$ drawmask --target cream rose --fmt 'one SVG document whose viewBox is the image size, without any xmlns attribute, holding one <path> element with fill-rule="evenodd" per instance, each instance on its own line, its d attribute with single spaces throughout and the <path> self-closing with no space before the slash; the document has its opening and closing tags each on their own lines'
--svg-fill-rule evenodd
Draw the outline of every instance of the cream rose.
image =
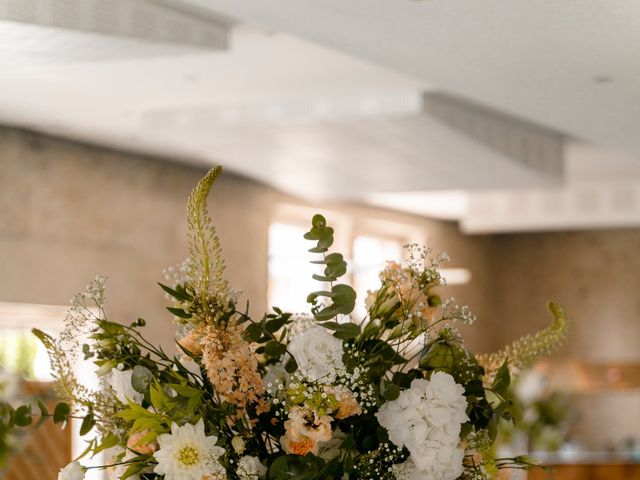
<svg viewBox="0 0 640 480">
<path fill-rule="evenodd" d="M 298 364 L 299 370 L 308 380 L 314 382 L 319 380 L 330 381 L 334 379 L 338 373 L 343 372 L 345 368 L 342 358 L 343 352 L 342 341 L 334 337 L 323 327 L 315 326 L 293 337 L 288 347 L 289 352 L 292 354 Z"/>
</svg>

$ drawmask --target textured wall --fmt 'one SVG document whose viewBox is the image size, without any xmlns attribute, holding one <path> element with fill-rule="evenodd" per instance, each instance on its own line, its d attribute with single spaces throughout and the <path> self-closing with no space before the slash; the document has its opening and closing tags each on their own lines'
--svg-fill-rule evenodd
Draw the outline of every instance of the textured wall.
<svg viewBox="0 0 640 480">
<path fill-rule="evenodd" d="M 13 130 L 0 130 L 0 265 L 0 300 L 65 305 L 73 293 L 80 290 L 98 273 L 108 275 L 109 312 L 114 320 L 130 321 L 142 315 L 154 326 L 148 330 L 155 339 L 170 338 L 171 319 L 163 309 L 165 301 L 156 281 L 161 280 L 163 268 L 181 262 L 186 255 L 184 210 L 187 195 L 202 174 L 202 170 L 117 153 Z M 263 263 L 266 250 L 266 219 L 258 214 L 264 210 L 261 199 L 267 189 L 227 175 L 213 195 L 222 238 L 225 244 L 232 279 L 251 296 L 259 298 L 266 288 L 266 267 Z M 242 248 L 234 239 L 243 235 L 252 239 L 253 245 Z M 235 193 L 237 204 L 226 200 Z M 251 271 L 243 270 L 242 265 L 251 265 Z M 242 190 L 241 197 L 234 192 Z"/>
<path fill-rule="evenodd" d="M 499 331 L 503 343 L 529 331 L 543 327 L 548 320 L 544 310 L 544 303 L 550 299 L 557 301 L 570 313 L 573 323 L 568 343 L 556 356 L 598 362 L 626 362 L 640 364 L 640 229 L 614 230 L 496 236 L 493 240 L 493 261 L 496 282 L 496 311 L 504 322 Z M 594 448 L 615 444 L 625 437 L 640 437 L 640 390 L 581 395 L 575 399 L 579 420 L 575 434 Z"/>
</svg>

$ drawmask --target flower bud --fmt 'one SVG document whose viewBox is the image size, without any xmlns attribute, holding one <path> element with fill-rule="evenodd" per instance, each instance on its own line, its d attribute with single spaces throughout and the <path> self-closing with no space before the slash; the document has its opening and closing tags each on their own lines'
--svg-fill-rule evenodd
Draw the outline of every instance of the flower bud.
<svg viewBox="0 0 640 480">
<path fill-rule="evenodd" d="M 231 442 L 232 446 L 237 453 L 243 453 L 245 449 L 245 443 L 242 437 L 235 435 L 237 436 L 234 436 Z"/>
</svg>

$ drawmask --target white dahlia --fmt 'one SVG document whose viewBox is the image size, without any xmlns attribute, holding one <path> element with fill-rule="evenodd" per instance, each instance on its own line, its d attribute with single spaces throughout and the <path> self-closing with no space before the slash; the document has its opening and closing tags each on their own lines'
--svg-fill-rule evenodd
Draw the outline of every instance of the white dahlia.
<svg viewBox="0 0 640 480">
<path fill-rule="evenodd" d="M 225 451 L 222 447 L 216 446 L 217 436 L 205 436 L 204 424 L 201 419 L 196 425 L 187 424 L 181 427 L 172 423 L 172 433 L 158 436 L 159 449 L 155 452 L 154 456 L 158 463 L 154 469 L 155 473 L 165 476 L 165 480 L 200 480 L 204 477 L 219 473 L 223 469 L 218 460 Z"/>
</svg>

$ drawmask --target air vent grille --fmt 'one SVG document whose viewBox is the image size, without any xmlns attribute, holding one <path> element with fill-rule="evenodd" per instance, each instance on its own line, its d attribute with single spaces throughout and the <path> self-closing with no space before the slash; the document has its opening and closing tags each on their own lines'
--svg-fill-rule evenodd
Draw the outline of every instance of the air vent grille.
<svg viewBox="0 0 640 480">
<path fill-rule="evenodd" d="M 0 0 L 0 20 L 25 23 L 121 37 L 125 37 L 153 42 L 165 42 L 174 44 L 216 49 L 226 49 L 229 24 L 227 20 L 187 8 L 175 1 L 171 4 L 148 0 Z"/>
</svg>

